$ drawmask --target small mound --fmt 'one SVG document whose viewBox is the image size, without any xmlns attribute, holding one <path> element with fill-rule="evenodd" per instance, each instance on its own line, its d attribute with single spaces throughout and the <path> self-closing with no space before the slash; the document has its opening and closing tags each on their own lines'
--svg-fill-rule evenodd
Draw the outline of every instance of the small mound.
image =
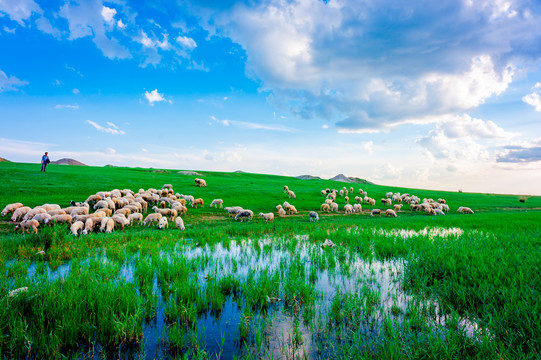
<svg viewBox="0 0 541 360">
<path fill-rule="evenodd" d="M 307 175 L 299 175 L 301 176 L 296 176 L 297 179 L 306 180 L 313 180 L 317 179 L 320 180 L 321 178 L 317 176 Z"/>
<path fill-rule="evenodd" d="M 76 160 L 68 158 L 63 158 L 55 161 L 51 161 L 51 164 L 62 165 L 70 165 L 83 166 L 87 166 L 87 165 Z"/>
<path fill-rule="evenodd" d="M 4 158 L 0 157 L 0 162 L 10 162 L 10 161 Z"/>
<path fill-rule="evenodd" d="M 332 180 L 334 181 L 350 183 L 367 184 L 373 184 L 373 183 L 364 179 L 356 177 L 347 177 L 343 174 L 339 174 L 334 177 L 328 180 Z"/>
<path fill-rule="evenodd" d="M 176 173 L 180 174 L 185 175 L 200 176 L 202 176 L 204 175 L 197 172 L 193 171 L 180 171 Z"/>
</svg>

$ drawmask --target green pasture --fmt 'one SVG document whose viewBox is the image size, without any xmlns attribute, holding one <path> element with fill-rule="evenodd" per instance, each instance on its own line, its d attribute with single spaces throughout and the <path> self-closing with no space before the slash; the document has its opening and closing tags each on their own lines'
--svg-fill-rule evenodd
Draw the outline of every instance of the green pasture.
<svg viewBox="0 0 541 360">
<path fill-rule="evenodd" d="M 172 184 L 175 192 L 205 199 L 205 208 L 189 209 L 184 221 L 188 228 L 181 232 L 170 222 L 169 229 L 161 231 L 154 227 L 132 226 L 109 234 L 97 233 L 75 237 L 69 234 L 67 225 L 39 228 L 38 235 L 16 233 L 8 216 L 0 219 L 0 358 L 14 358 L 251 358 L 466 359 L 539 359 L 541 355 L 541 197 L 436 191 L 319 180 L 305 180 L 273 175 L 198 171 L 199 176 L 178 174 L 178 170 L 106 167 L 49 166 L 46 173 L 41 173 L 39 164 L 0 163 L 0 208 L 17 201 L 31 207 L 47 203 L 69 206 L 69 200 L 82 201 L 95 192 L 116 189 L 160 189 L 164 183 Z M 445 216 L 430 216 L 410 211 L 406 203 L 397 218 L 369 217 L 372 206 L 363 205 L 364 214 L 343 215 L 344 197 L 337 197 L 341 213 L 321 214 L 319 223 L 309 222 L 308 211 L 318 210 L 324 198 L 319 192 L 326 188 L 337 189 L 355 187 L 349 203 L 353 203 L 360 187 L 376 200 L 376 208 L 384 208 L 379 201 L 388 191 L 413 194 L 421 198 L 444 198 L 452 210 Z M 256 213 L 252 222 L 236 222 L 222 209 L 208 208 L 214 198 L 224 199 L 224 206 L 242 206 Z M 300 213 L 267 223 L 256 214 L 276 210 L 285 200 L 294 205 Z M 476 212 L 472 215 L 457 214 L 458 206 L 468 206 Z M 324 250 L 318 245 L 329 238 L 338 246 Z M 288 199 L 282 188 L 285 184 L 296 193 L 296 199 Z M 204 178 L 208 186 L 200 189 L 193 184 L 196 177 Z M 14 296 L 11 291 L 24 287 L 28 288 Z"/>
</svg>

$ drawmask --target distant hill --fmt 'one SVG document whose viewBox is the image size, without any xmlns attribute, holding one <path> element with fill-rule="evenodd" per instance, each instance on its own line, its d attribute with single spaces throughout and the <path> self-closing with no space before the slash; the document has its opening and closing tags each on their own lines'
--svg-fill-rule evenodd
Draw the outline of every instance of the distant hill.
<svg viewBox="0 0 541 360">
<path fill-rule="evenodd" d="M 343 174 L 339 174 L 334 177 L 328 180 L 330 180 L 349 183 L 370 184 L 375 184 L 371 182 L 357 177 L 348 177 Z"/>
<path fill-rule="evenodd" d="M 308 180 L 321 179 L 321 178 L 317 176 L 307 175 L 299 175 L 301 176 L 296 176 L 297 179 L 306 180 Z"/>
<path fill-rule="evenodd" d="M 0 162 L 10 162 L 10 161 L 4 158 L 0 157 Z"/>
<path fill-rule="evenodd" d="M 73 165 L 84 166 L 88 166 L 76 160 L 67 158 L 63 158 L 55 161 L 51 161 L 51 164 L 62 165 Z"/>
</svg>

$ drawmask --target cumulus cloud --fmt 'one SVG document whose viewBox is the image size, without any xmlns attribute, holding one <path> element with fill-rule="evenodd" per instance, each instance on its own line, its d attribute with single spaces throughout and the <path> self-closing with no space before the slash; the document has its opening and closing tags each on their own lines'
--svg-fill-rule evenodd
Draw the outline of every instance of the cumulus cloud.
<svg viewBox="0 0 541 360">
<path fill-rule="evenodd" d="M 178 36 L 176 39 L 177 42 L 183 47 L 187 49 L 192 50 L 197 47 L 197 45 L 194 39 L 184 36 Z"/>
<path fill-rule="evenodd" d="M 147 90 L 144 95 L 150 106 L 153 106 L 155 102 L 159 102 L 166 101 L 162 93 L 161 95 L 156 88 L 155 90 L 148 92 Z"/>
<path fill-rule="evenodd" d="M 114 135 L 122 135 L 127 134 L 123 131 L 117 128 L 117 126 L 112 123 L 108 122 L 106 123 L 110 126 L 109 127 L 105 127 L 94 122 L 90 120 L 86 120 L 86 122 L 94 127 L 98 131 Z"/>
<path fill-rule="evenodd" d="M 525 95 L 522 99 L 523 102 L 534 107 L 536 112 L 541 112 L 541 97 L 538 92 L 532 92 L 532 93 Z"/>
<path fill-rule="evenodd" d="M 6 75 L 3 71 L 0 70 L 0 94 L 1 92 L 12 91 L 17 91 L 19 87 L 23 86 L 28 85 L 28 81 L 21 80 L 14 76 L 10 76 Z"/>
<path fill-rule="evenodd" d="M 338 128 L 347 130 L 376 129 L 403 123 L 408 120 L 463 112 L 481 105 L 488 99 L 503 94 L 513 80 L 517 68 L 540 56 L 537 44 L 541 36 L 541 28 L 536 21 L 538 9 L 519 2 L 401 2 L 382 0 L 375 4 L 350 0 L 324 2 L 304 0 L 285 1 L 275 0 L 264 4 L 249 2 L 222 9 L 208 17 L 205 27 L 213 34 L 229 37 L 246 51 L 247 59 L 247 73 L 261 81 L 263 89 L 272 92 L 272 101 L 278 106 L 287 108 L 300 117 L 308 119 L 328 119 L 337 122 Z"/>
<path fill-rule="evenodd" d="M 131 54 L 127 47 L 121 44 L 117 38 L 107 33 L 107 30 L 114 17 L 116 10 L 107 7 L 96 1 L 77 0 L 65 3 L 60 9 L 59 15 L 68 21 L 69 31 L 68 39 L 73 40 L 85 37 L 90 36 L 95 44 L 108 59 L 123 59 L 130 58 Z"/>
<path fill-rule="evenodd" d="M 0 2 L 0 13 L 6 13 L 12 21 L 16 21 L 20 26 L 25 26 L 24 21 L 30 18 L 33 13 L 37 13 L 41 14 L 42 10 L 38 4 L 33 0 L 24 0 L 8 1 L 4 0 Z"/>
</svg>

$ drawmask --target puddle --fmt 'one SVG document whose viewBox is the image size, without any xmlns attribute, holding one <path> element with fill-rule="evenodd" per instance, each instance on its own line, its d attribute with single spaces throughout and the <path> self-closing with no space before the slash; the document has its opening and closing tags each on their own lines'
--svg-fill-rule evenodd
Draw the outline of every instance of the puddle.
<svg viewBox="0 0 541 360">
<path fill-rule="evenodd" d="M 417 231 L 413 230 L 399 229 L 386 230 L 382 229 L 374 229 L 373 232 L 375 234 L 385 236 L 394 236 L 401 237 L 405 239 L 413 237 L 422 236 L 431 238 L 438 237 L 461 236 L 464 232 L 462 229 L 454 227 L 452 228 L 431 228 L 425 227 L 424 229 Z"/>
</svg>

